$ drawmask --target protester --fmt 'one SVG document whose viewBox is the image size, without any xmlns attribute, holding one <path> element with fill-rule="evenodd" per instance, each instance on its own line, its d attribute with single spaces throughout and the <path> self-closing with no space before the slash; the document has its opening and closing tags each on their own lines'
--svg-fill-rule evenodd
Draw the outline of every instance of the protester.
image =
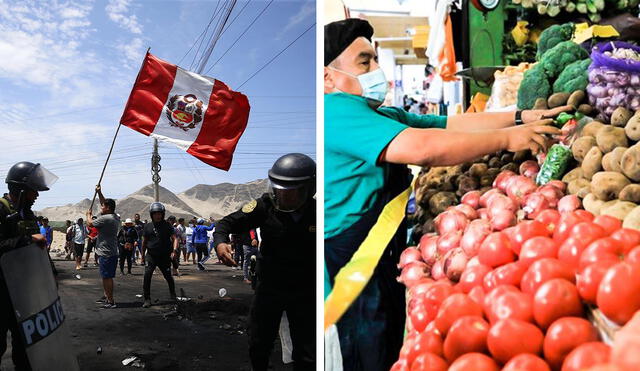
<svg viewBox="0 0 640 371">
<path fill-rule="evenodd" d="M 48 225 L 49 221 L 47 217 L 42 219 L 42 224 L 40 227 L 40 235 L 41 233 L 45 237 L 47 242 L 46 247 L 46 248 L 49 253 L 52 244 L 53 238 L 53 228 Z"/>
<path fill-rule="evenodd" d="M 240 233 L 260 227 L 262 236 L 261 255 L 258 259 L 257 283 L 249 321 L 249 352 L 253 371 L 266 371 L 283 312 L 287 314 L 293 346 L 294 370 L 315 370 L 315 312 L 316 308 L 315 285 L 316 208 L 314 199 L 315 189 L 315 161 L 302 154 L 288 154 L 278 159 L 269 172 L 270 192 L 244 205 L 242 209 L 229 215 L 218 221 L 214 237 L 219 256 L 225 265 L 237 265 L 232 256 L 232 250 L 229 244 L 229 234 Z"/>
<path fill-rule="evenodd" d="M 119 248 L 120 252 L 119 259 L 119 264 L 121 275 L 125 275 L 124 268 L 125 260 L 127 264 L 127 273 L 131 275 L 132 258 L 134 249 L 138 242 L 139 236 L 136 230 L 134 223 L 131 219 L 126 219 L 124 225 L 120 230 L 118 234 Z"/>
<path fill-rule="evenodd" d="M 107 309 L 116 308 L 114 297 L 114 285 L 113 280 L 117 267 L 119 253 L 118 248 L 117 235 L 120 228 L 120 217 L 115 213 L 116 203 L 112 198 L 105 199 L 99 184 L 96 189 L 101 205 L 101 215 L 94 220 L 92 217 L 92 210 L 87 211 L 87 223 L 89 227 L 94 227 L 98 229 L 98 234 L 95 253 L 98 257 L 99 268 L 104 290 L 104 296 L 95 302 L 103 304 L 102 308 Z"/>
<path fill-rule="evenodd" d="M 176 232 L 177 237 L 178 235 L 179 241 L 179 245 L 182 255 L 183 260 L 186 264 L 187 260 L 186 235 L 186 228 L 184 224 L 185 221 L 184 218 L 179 218 L 178 221 L 177 225 L 175 226 Z"/>
<path fill-rule="evenodd" d="M 195 222 L 193 218 L 189 223 L 187 227 L 185 229 L 186 247 L 187 251 L 187 258 L 186 260 L 188 264 L 189 258 L 190 257 L 191 257 L 192 263 L 194 266 L 196 263 L 196 250 L 194 245 L 192 241 L 192 237 L 195 224 Z"/>
<path fill-rule="evenodd" d="M 249 267 L 251 260 L 251 256 L 257 256 L 258 252 L 258 243 L 255 229 L 252 229 L 245 232 L 238 234 L 239 239 L 238 243 L 242 246 L 243 261 L 242 270 L 243 268 L 244 282 L 251 284 L 251 278 L 249 272 Z"/>
<path fill-rule="evenodd" d="M 180 252 L 180 241 L 181 237 L 178 233 L 177 227 L 176 218 L 175 216 L 171 215 L 167 220 L 169 224 L 173 227 L 176 234 L 176 238 L 178 239 L 178 253 L 171 259 L 172 267 L 172 275 L 175 276 L 179 276 L 180 274 L 179 270 Z"/>
<path fill-rule="evenodd" d="M 197 224 L 194 228 L 192 239 L 192 243 L 196 249 L 198 266 L 198 270 L 202 271 L 205 270 L 204 264 L 209 257 L 207 246 L 208 240 L 207 232 L 213 230 L 214 224 L 207 226 L 204 225 L 205 220 L 201 218 L 197 220 Z"/>
<path fill-rule="evenodd" d="M 236 268 L 234 265 L 233 269 L 238 269 L 242 270 L 243 268 L 244 254 L 243 247 L 240 241 L 240 238 L 238 234 L 230 234 L 230 243 L 232 247 L 233 251 L 233 256 L 238 266 Z"/>
<path fill-rule="evenodd" d="M 144 224 L 140 219 L 140 215 L 136 213 L 134 216 L 134 222 L 136 230 L 139 236 L 138 243 L 135 249 L 134 260 L 133 259 L 134 264 L 138 265 L 138 257 L 142 258 L 141 259 L 140 265 L 144 265 L 144 257 L 141 251 L 142 247 L 142 239 Z"/>
<path fill-rule="evenodd" d="M 73 252 L 73 240 L 74 234 L 72 228 L 72 221 L 70 220 L 66 220 L 65 241 L 65 245 L 64 247 L 66 255 L 65 258 L 67 260 L 71 260 L 71 256 Z"/>
<path fill-rule="evenodd" d="M 87 225 L 87 237 L 86 252 L 86 256 L 85 260 L 84 267 L 88 267 L 88 262 L 91 254 L 95 248 L 98 232 L 97 228 L 91 226 L 91 227 Z M 98 266 L 97 260 L 97 256 L 98 255 L 94 254 L 94 266 Z M 92 220 L 94 220 L 98 217 L 94 216 L 93 215 Z"/>
<path fill-rule="evenodd" d="M 76 270 L 80 270 L 82 267 L 82 259 L 84 251 L 85 240 L 86 234 L 86 229 L 83 222 L 83 218 L 79 218 L 75 224 L 71 227 L 73 235 L 74 254 L 76 265 Z"/>
<path fill-rule="evenodd" d="M 142 250 L 145 255 L 145 268 L 143 288 L 144 296 L 143 308 L 147 308 L 151 307 L 150 288 L 152 275 L 156 267 L 159 268 L 168 284 L 172 301 L 176 301 L 175 284 L 170 270 L 171 264 L 171 260 L 179 253 L 178 242 L 174 228 L 165 219 L 165 209 L 164 205 L 158 202 L 154 202 L 150 207 L 150 215 L 152 222 L 145 225 L 143 232 L 143 241 Z"/>
</svg>

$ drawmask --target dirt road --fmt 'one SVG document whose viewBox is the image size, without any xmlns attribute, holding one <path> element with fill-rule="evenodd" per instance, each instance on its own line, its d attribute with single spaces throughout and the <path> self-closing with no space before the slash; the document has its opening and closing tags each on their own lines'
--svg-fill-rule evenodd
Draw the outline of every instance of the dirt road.
<svg viewBox="0 0 640 371">
<path fill-rule="evenodd" d="M 247 318 L 253 292 L 248 284 L 243 283 L 242 271 L 209 262 L 206 272 L 198 272 L 193 265 L 181 266 L 182 275 L 176 278 L 176 287 L 178 294 L 191 298 L 190 302 L 181 302 L 177 305 L 170 304 L 167 285 L 159 271 L 154 275 L 151 290 L 153 306 L 148 309 L 142 308 L 142 292 L 143 266 L 134 266 L 132 275 L 120 276 L 119 272 L 115 279 L 115 299 L 118 307 L 114 309 L 102 309 L 94 301 L 103 295 L 97 267 L 92 266 L 76 272 L 73 263 L 51 253 L 59 273 L 59 292 L 67 317 L 66 322 L 72 337 L 73 348 L 68 350 L 77 354 L 81 369 L 94 371 L 127 369 L 132 370 L 137 368 L 122 365 L 122 360 L 133 355 L 138 356 L 146 370 L 251 370 L 248 355 Z M 291 365 L 284 365 L 282 361 L 280 341 L 275 342 L 271 363 L 274 370 L 292 370 Z M 9 350 L 2 356 L 2 371 L 12 369 Z M 219 294 L 220 287 L 227 290 L 226 296 L 221 298 Z"/>
</svg>

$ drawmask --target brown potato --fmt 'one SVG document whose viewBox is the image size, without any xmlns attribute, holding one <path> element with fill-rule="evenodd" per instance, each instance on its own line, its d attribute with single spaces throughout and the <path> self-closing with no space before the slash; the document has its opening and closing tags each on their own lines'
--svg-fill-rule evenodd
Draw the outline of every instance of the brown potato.
<svg viewBox="0 0 640 371">
<path fill-rule="evenodd" d="M 613 205 L 609 206 L 603 206 L 600 212 L 600 215 L 607 215 L 612 216 L 621 220 L 624 220 L 631 212 L 633 210 L 638 206 L 634 203 L 625 201 L 616 201 Z"/>
<path fill-rule="evenodd" d="M 596 141 L 598 146 L 604 154 L 610 152 L 617 147 L 628 147 L 628 141 L 627 137 L 623 128 L 611 126 L 606 126 L 597 131 L 596 137 Z"/>
<path fill-rule="evenodd" d="M 572 181 L 573 180 L 578 179 L 583 177 L 583 172 L 581 168 L 582 167 L 577 167 L 565 174 L 561 180 L 566 183 L 568 183 Z"/>
<path fill-rule="evenodd" d="M 514 153 L 513 157 L 513 161 L 516 163 L 520 163 L 530 158 L 530 151 L 528 150 L 522 150 L 524 151 L 519 151 Z"/>
<path fill-rule="evenodd" d="M 584 127 L 580 133 L 581 136 L 591 136 L 595 137 L 597 133 L 601 128 L 606 126 L 602 122 L 596 121 L 592 121 L 584 126 Z"/>
<path fill-rule="evenodd" d="M 591 193 L 589 193 L 584 197 L 582 202 L 584 209 L 590 212 L 595 215 L 599 215 L 602 207 L 605 203 L 605 201 L 599 200 L 596 196 Z"/>
<path fill-rule="evenodd" d="M 623 224 L 623 228 L 629 228 L 633 229 L 640 230 L 640 206 L 635 208 L 628 213 L 624 219 Z"/>
<path fill-rule="evenodd" d="M 533 107 L 531 108 L 534 110 L 544 110 L 548 109 L 547 100 L 544 98 L 537 98 L 535 102 Z"/>
<path fill-rule="evenodd" d="M 627 177 L 636 182 L 640 182 L 640 145 L 636 144 L 625 151 L 620 161 L 620 166 L 623 172 Z"/>
<path fill-rule="evenodd" d="M 593 108 L 591 105 L 587 104 L 581 104 L 577 109 L 577 111 L 585 115 L 589 115 L 593 112 Z"/>
<path fill-rule="evenodd" d="M 605 201 L 618 199 L 620 191 L 631 182 L 622 174 L 615 172 L 598 172 L 593 177 L 591 183 L 591 193 L 601 200 Z"/>
<path fill-rule="evenodd" d="M 640 140 L 640 111 L 639 111 L 629 119 L 624 128 L 626 136 L 630 139 L 634 141 Z"/>
<path fill-rule="evenodd" d="M 469 175 L 470 175 L 474 177 L 479 178 L 486 174 L 488 169 L 488 165 L 484 163 L 476 163 L 471 166 L 468 171 Z"/>
<path fill-rule="evenodd" d="M 604 155 L 602 162 L 602 166 L 605 171 L 609 171 L 622 172 L 620 165 L 621 159 L 624 153 L 628 149 L 625 147 L 617 147 L 612 151 Z"/>
<path fill-rule="evenodd" d="M 590 149 L 585 156 L 581 165 L 583 177 L 590 180 L 594 174 L 601 170 L 601 166 L 603 154 L 599 147 L 595 146 Z"/>
<path fill-rule="evenodd" d="M 429 203 L 429 209 L 433 215 L 437 215 L 445 211 L 449 206 L 457 205 L 457 199 L 454 193 L 450 192 L 438 192 L 430 198 Z"/>
<path fill-rule="evenodd" d="M 512 162 L 505 165 L 500 168 L 501 171 L 508 170 L 518 173 L 519 169 L 518 165 Z"/>
<path fill-rule="evenodd" d="M 577 109 L 582 101 L 584 100 L 585 96 L 585 92 L 581 90 L 577 90 L 570 94 L 566 104 L 572 106 Z"/>
<path fill-rule="evenodd" d="M 569 182 L 567 186 L 567 190 L 569 194 L 576 195 L 582 191 L 583 193 L 584 191 L 585 187 L 588 191 L 590 184 L 589 180 L 583 178 L 579 178 Z"/>
<path fill-rule="evenodd" d="M 629 184 L 622 189 L 619 194 L 619 199 L 623 201 L 627 201 L 636 203 L 640 203 L 640 184 Z"/>
<path fill-rule="evenodd" d="M 611 125 L 618 127 L 625 127 L 625 126 L 629 120 L 633 115 L 633 113 L 624 107 L 619 107 L 614 110 L 614 111 L 611 117 Z"/>
<path fill-rule="evenodd" d="M 591 148 L 597 145 L 595 137 L 589 136 L 582 136 L 574 141 L 571 147 L 572 152 L 574 157 L 577 161 L 582 162 L 585 156 Z"/>
<path fill-rule="evenodd" d="M 562 93 L 557 93 L 553 94 L 549 97 L 547 102 L 549 108 L 553 108 L 565 105 L 570 97 L 570 93 L 560 92 Z"/>
</svg>

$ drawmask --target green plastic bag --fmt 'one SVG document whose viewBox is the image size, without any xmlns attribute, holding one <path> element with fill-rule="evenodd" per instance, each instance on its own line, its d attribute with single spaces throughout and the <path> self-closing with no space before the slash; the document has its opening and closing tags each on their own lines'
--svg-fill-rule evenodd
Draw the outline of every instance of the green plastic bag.
<svg viewBox="0 0 640 371">
<path fill-rule="evenodd" d="M 573 158 L 571 149 L 567 146 L 560 144 L 554 144 L 549 150 L 542 166 L 537 176 L 536 181 L 539 186 L 547 183 L 552 180 L 560 179 L 564 174 L 569 163 Z"/>
</svg>

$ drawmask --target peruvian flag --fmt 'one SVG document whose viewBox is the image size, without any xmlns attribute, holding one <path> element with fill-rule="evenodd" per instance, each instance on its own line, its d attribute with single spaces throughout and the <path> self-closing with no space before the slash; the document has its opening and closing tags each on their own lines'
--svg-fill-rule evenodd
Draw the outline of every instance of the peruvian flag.
<svg viewBox="0 0 640 371">
<path fill-rule="evenodd" d="M 220 81 L 188 71 L 160 59 L 147 52 L 145 59 L 132 90 L 120 122 L 124 125 L 143 134 L 173 144 L 209 165 L 225 170 L 230 168 L 234 150 L 247 125 L 250 107 L 247 97 L 241 93 L 233 91 L 226 85 Z"/>
</svg>

